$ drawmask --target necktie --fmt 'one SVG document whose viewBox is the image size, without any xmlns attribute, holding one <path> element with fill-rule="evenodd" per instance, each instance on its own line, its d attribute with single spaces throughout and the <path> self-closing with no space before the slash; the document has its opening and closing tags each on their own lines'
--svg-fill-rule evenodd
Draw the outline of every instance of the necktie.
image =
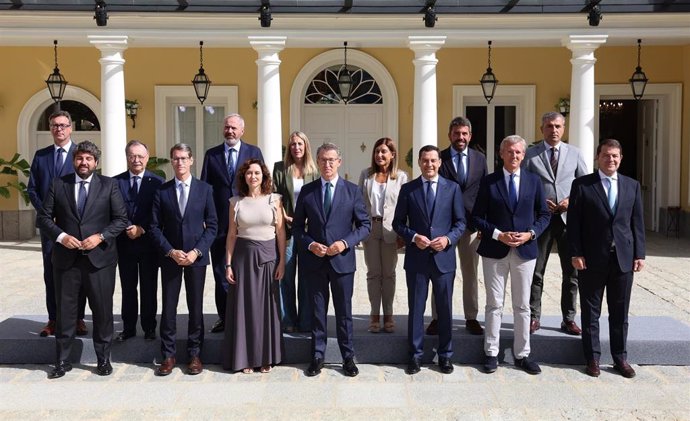
<svg viewBox="0 0 690 421">
<path fill-rule="evenodd" d="M 230 148 L 228 152 L 228 167 L 227 169 L 230 182 L 231 186 L 232 185 L 234 184 L 235 172 L 235 159 L 234 155 L 236 151 L 232 148 Z"/>
<path fill-rule="evenodd" d="M 517 193 L 517 191 L 515 183 L 515 174 L 510 174 L 509 187 L 509 196 L 510 204 L 512 208 L 513 212 L 516 209 L 518 200 Z"/>
<path fill-rule="evenodd" d="M 324 210 L 324 214 L 328 217 L 331 208 L 332 200 L 331 184 L 332 183 L 328 182 L 325 187 L 324 200 L 323 204 Z"/>
<path fill-rule="evenodd" d="M 464 187 L 466 180 L 466 173 L 465 168 L 463 164 L 463 153 L 458 153 L 456 156 L 457 162 L 457 166 L 458 180 L 460 181 L 460 185 Z"/>
<path fill-rule="evenodd" d="M 426 181 L 427 185 L 426 198 L 426 205 L 428 214 L 431 215 L 433 211 L 434 206 L 435 194 L 433 190 L 433 181 Z"/>
<path fill-rule="evenodd" d="M 554 147 L 552 147 L 551 150 L 550 166 L 551 166 L 554 176 L 556 176 L 558 163 L 558 158 L 557 153 L 558 155 L 558 150 Z"/>
<path fill-rule="evenodd" d="M 180 213 L 183 216 L 186 208 L 187 201 L 186 184 L 184 183 L 179 183 L 178 187 L 179 189 L 179 196 L 178 201 Z"/>
<path fill-rule="evenodd" d="M 606 178 L 608 185 L 608 200 L 609 206 L 612 212 L 615 213 L 616 208 L 617 194 L 617 183 L 614 182 L 613 178 L 609 177 Z"/>
<path fill-rule="evenodd" d="M 58 177 L 64 164 L 64 158 L 63 154 L 64 150 L 63 148 L 56 149 L 55 169 L 54 176 Z"/>
<path fill-rule="evenodd" d="M 131 185 L 129 191 L 129 196 L 132 201 L 134 201 L 135 200 L 138 193 L 138 181 L 140 177 L 138 176 L 133 176 L 131 179 Z"/>
<path fill-rule="evenodd" d="M 85 206 L 87 199 L 88 194 L 85 186 L 87 182 L 85 181 L 80 181 L 80 185 L 78 194 L 77 205 L 79 216 L 82 217 L 84 212 Z"/>
</svg>

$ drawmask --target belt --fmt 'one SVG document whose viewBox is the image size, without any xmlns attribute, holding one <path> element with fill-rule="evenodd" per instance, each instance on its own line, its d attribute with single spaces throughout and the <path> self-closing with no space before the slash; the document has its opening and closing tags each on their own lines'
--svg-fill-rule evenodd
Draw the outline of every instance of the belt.
<svg viewBox="0 0 690 421">
<path fill-rule="evenodd" d="M 375 216 L 373 216 L 371 217 L 372 221 L 377 222 L 381 222 L 383 221 L 383 217 Z"/>
</svg>

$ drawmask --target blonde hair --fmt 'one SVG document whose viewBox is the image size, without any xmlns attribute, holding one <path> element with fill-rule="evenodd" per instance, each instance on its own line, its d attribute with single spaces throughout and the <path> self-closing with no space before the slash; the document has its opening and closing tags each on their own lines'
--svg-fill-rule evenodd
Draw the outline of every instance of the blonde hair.
<svg viewBox="0 0 690 421">
<path fill-rule="evenodd" d="M 303 174 L 314 174 L 317 172 L 317 168 L 313 159 L 309 140 L 306 134 L 300 131 L 294 131 L 289 136 L 284 158 L 284 163 L 286 172 L 292 173 L 294 167 L 295 161 L 290 151 L 290 146 L 293 142 L 293 138 L 298 138 L 304 142 L 305 149 L 303 161 Z"/>
</svg>

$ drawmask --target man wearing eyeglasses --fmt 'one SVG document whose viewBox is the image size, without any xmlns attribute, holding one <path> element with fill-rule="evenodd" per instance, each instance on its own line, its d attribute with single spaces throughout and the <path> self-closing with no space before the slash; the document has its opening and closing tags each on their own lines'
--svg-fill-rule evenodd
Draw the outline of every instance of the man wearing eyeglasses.
<svg viewBox="0 0 690 421">
<path fill-rule="evenodd" d="M 66 111 L 58 111 L 50 115 L 49 120 L 50 131 L 53 138 L 53 144 L 37 151 L 32 161 L 27 189 L 31 202 L 37 213 L 40 212 L 53 180 L 74 173 L 73 159 L 76 146 L 71 140 L 72 123 L 70 114 Z M 44 280 L 46 292 L 46 306 L 48 313 L 48 322 L 40 332 L 41 338 L 54 335 L 56 327 L 57 310 L 52 263 L 51 258 L 54 242 L 41 230 L 41 243 L 44 271 Z M 86 296 L 83 290 L 79 293 L 78 304 L 78 316 L 76 334 L 80 336 L 86 335 L 88 331 L 84 319 L 86 300 Z"/>
</svg>

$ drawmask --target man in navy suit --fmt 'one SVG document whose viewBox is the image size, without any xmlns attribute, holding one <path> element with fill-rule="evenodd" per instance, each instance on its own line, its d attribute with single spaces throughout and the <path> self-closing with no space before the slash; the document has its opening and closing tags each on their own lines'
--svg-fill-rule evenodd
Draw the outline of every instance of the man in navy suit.
<svg viewBox="0 0 690 421">
<path fill-rule="evenodd" d="M 483 335 L 483 329 L 477 320 L 479 308 L 478 299 L 478 278 L 477 274 L 478 256 L 476 252 L 479 242 L 478 236 L 471 223 L 471 211 L 476 199 L 481 179 L 487 174 L 487 164 L 484 154 L 468 147 L 472 138 L 472 129 L 471 122 L 466 117 L 456 117 L 450 122 L 448 136 L 451 145 L 441 152 L 441 166 L 439 173 L 442 177 L 457 182 L 462 192 L 467 226 L 457 244 L 457 248 L 462 276 L 463 307 L 465 318 L 465 327 L 468 332 L 474 335 Z M 432 310 L 433 320 L 427 328 L 426 333 L 432 335 L 438 334 L 438 330 L 435 303 L 432 299 Z"/>
<path fill-rule="evenodd" d="M 93 340 L 97 361 L 96 374 L 103 376 L 111 375 L 110 351 L 113 335 L 113 296 L 115 285 L 117 255 L 116 238 L 127 225 L 126 208 L 116 182 L 111 178 L 94 173 L 100 158 L 100 150 L 93 142 L 83 141 L 76 146 L 73 162 L 75 172 L 54 180 L 37 217 L 38 226 L 55 243 L 52 252 L 57 307 L 56 336 L 57 363 L 48 378 L 60 378 L 73 368 L 69 360 L 77 326 L 78 298 L 82 288 L 88 296 L 93 316 Z"/>
<path fill-rule="evenodd" d="M 241 140 L 245 125 L 244 119 L 238 114 L 231 114 L 224 118 L 224 134 L 225 142 L 208 150 L 204 157 L 201 175 L 201 180 L 213 186 L 213 196 L 218 218 L 218 227 L 215 239 L 210 249 L 215 286 L 215 299 L 218 318 L 210 332 L 222 332 L 224 328 L 227 290 L 229 286 L 225 276 L 225 263 L 226 241 L 229 222 L 229 199 L 238 194 L 235 176 L 237 170 L 246 160 L 254 158 L 263 161 L 263 157 L 260 149 Z"/>
<path fill-rule="evenodd" d="M 27 189 L 31 202 L 37 213 L 42 209 L 44 201 L 54 178 L 58 178 L 74 173 L 73 159 L 76 146 L 71 140 L 72 123 L 70 114 L 66 111 L 57 111 L 49 117 L 49 125 L 54 144 L 37 151 L 32 161 Z M 44 271 L 44 280 L 46 291 L 46 305 L 48 313 L 48 322 L 40 332 L 40 337 L 46 337 L 54 334 L 57 309 L 51 256 L 54 243 L 45 232 L 40 231 Z M 76 334 L 82 336 L 88 333 L 84 319 L 86 300 L 86 296 L 82 290 L 79 296 L 77 328 Z"/>
<path fill-rule="evenodd" d="M 420 149 L 418 162 L 422 175 L 414 180 L 403 185 L 399 195 L 392 224 L 395 231 L 402 237 L 406 244 L 404 267 L 407 281 L 409 314 L 408 319 L 408 337 L 409 361 L 406 371 L 410 375 L 419 372 L 423 353 L 424 320 L 423 319 L 428 292 L 429 279 L 433 287 L 433 297 L 437 307 L 439 331 L 438 362 L 441 371 L 446 374 L 453 372 L 452 355 L 452 296 L 456 265 L 454 246 L 462 235 L 466 227 L 465 214 L 460 186 L 456 183 L 439 176 L 438 172 L 442 163 L 439 150 L 436 146 L 426 145 Z"/>
<path fill-rule="evenodd" d="M 301 241 L 299 260 L 304 270 L 305 278 L 309 280 L 313 312 L 312 321 L 312 361 L 305 374 L 309 376 L 317 376 L 322 370 L 327 341 L 327 315 L 329 300 L 329 285 L 332 292 L 336 319 L 337 338 L 343 360 L 343 369 L 346 376 L 354 377 L 359 373 L 354 360 L 352 315 L 352 302 L 354 275 L 356 269 L 355 246 L 370 234 L 370 221 L 358 186 L 339 177 L 338 170 L 341 163 L 341 156 L 338 147 L 331 143 L 325 143 L 317 149 L 317 162 L 321 177 L 303 187 L 297 200 L 292 227 L 295 241 Z"/>
<path fill-rule="evenodd" d="M 217 228 L 217 218 L 214 204 L 212 186 L 193 177 L 191 171 L 193 160 L 191 148 L 187 144 L 179 143 L 171 148 L 170 155 L 175 177 L 161 186 L 154 196 L 151 226 L 151 235 L 162 257 L 161 272 L 163 305 L 160 328 L 161 346 L 163 361 L 156 371 L 159 376 L 169 375 L 176 364 L 176 324 L 177 308 L 183 277 L 184 281 L 189 315 L 188 326 L 187 352 L 189 357 L 187 373 L 193 375 L 201 373 L 203 368 L 200 356 L 204 337 L 203 314 L 203 292 L 207 265 L 210 261 L 208 251 L 215 237 Z"/>
<path fill-rule="evenodd" d="M 512 303 L 514 319 L 514 337 L 513 350 L 516 366 L 531 374 L 541 373 L 539 365 L 528 358 L 530 351 L 530 286 L 538 252 L 536 238 L 548 227 L 550 216 L 542 184 L 538 176 L 520 168 L 525 155 L 526 143 L 520 136 L 512 135 L 502 140 L 500 147 L 500 155 L 503 161 L 503 168 L 485 177 L 482 181 L 472 214 L 475 226 L 482 232 L 478 252 L 482 259 L 487 299 L 485 314 L 486 326 L 484 346 L 486 357 L 484 368 L 487 373 L 497 371 L 501 324 L 507 280 L 510 275 Z"/>
<path fill-rule="evenodd" d="M 120 191 L 127 207 L 128 225 L 124 232 L 117 238 L 118 260 L 122 292 L 122 311 L 123 329 L 116 337 L 117 341 L 122 342 L 136 335 L 136 328 L 139 311 L 137 285 L 140 289 L 141 305 L 141 325 L 146 340 L 154 340 L 156 326 L 158 271 L 159 265 L 157 251 L 150 234 L 150 228 L 154 194 L 165 180 L 146 169 L 149 153 L 146 145 L 136 140 L 131 140 L 125 148 L 127 160 L 128 170 L 114 177 L 118 182 Z"/>
<path fill-rule="evenodd" d="M 616 139 L 605 139 L 597 148 L 598 171 L 576 179 L 572 185 L 568 210 L 568 236 L 573 267 L 579 271 L 582 323 L 582 343 L 587 364 L 585 373 L 596 378 L 600 374 L 599 361 L 601 350 L 599 339 L 599 324 L 603 295 L 606 289 L 609 316 L 609 327 L 610 345 L 615 370 L 628 379 L 634 377 L 636 371 L 627 363 L 627 345 L 628 315 L 634 272 L 639 272 L 644 267 L 645 251 L 645 235 L 640 183 L 617 172 L 622 159 L 622 147 Z"/>
</svg>

